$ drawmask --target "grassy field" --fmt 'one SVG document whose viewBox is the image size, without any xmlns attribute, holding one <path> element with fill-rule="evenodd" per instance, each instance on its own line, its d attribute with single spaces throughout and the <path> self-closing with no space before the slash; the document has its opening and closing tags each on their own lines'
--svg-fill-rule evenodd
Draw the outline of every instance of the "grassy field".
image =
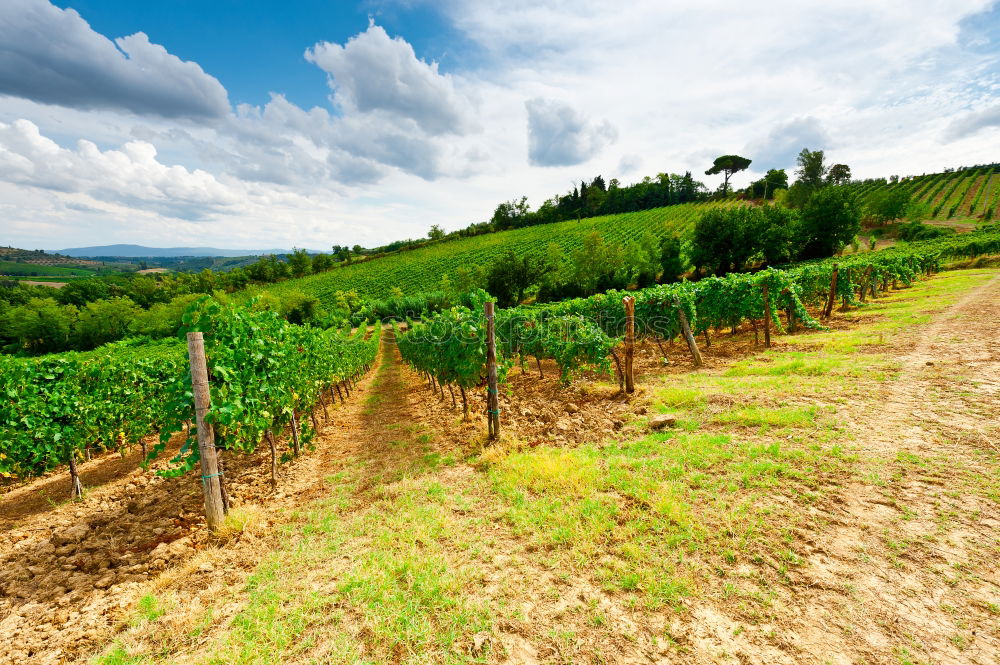
<svg viewBox="0 0 1000 665">
<path fill-rule="evenodd" d="M 23 277 L 34 279 L 41 277 L 50 277 L 67 278 L 88 277 L 97 275 L 98 271 L 94 269 L 81 267 L 70 267 L 58 265 L 42 265 L 10 261 L 0 261 L 0 276 Z"/>
<path fill-rule="evenodd" d="M 521 255 L 543 256 L 551 242 L 569 251 L 579 246 L 585 234 L 598 230 L 607 241 L 623 242 L 632 239 L 637 240 L 647 231 L 660 238 L 669 233 L 684 233 L 708 204 L 685 204 L 651 210 L 543 225 L 450 241 L 357 264 L 334 269 L 324 273 L 269 286 L 266 290 L 280 294 L 292 290 L 300 290 L 329 303 L 336 291 L 356 290 L 359 294 L 374 298 L 388 298 L 396 286 L 408 295 L 439 289 L 443 275 L 453 280 L 458 267 L 488 266 L 503 253 L 509 250 Z"/>
<path fill-rule="evenodd" d="M 1000 270 L 982 269 L 946 273 L 834 318 L 826 330 L 779 337 L 769 352 L 752 346 L 752 338 L 716 339 L 701 371 L 687 371 L 682 350 L 670 349 L 668 365 L 646 363 L 622 429 L 591 428 L 576 445 L 520 438 L 518 420 L 527 405 L 572 426 L 576 411 L 608 410 L 606 380 L 597 378 L 565 391 L 555 388 L 504 408 L 506 437 L 497 448 L 482 450 L 479 430 L 465 427 L 448 406 L 413 390 L 421 382 L 387 353 L 378 375 L 317 446 L 328 454 L 321 497 L 272 510 L 246 507 L 232 519 L 238 542 L 207 548 L 170 576 L 137 590 L 117 637 L 96 661 L 100 665 L 173 662 L 248 663 L 455 663 L 770 662 L 989 663 L 1000 643 L 1000 604 L 994 560 L 1000 546 L 993 528 L 1000 516 L 1000 452 L 994 447 L 1000 405 L 990 391 L 997 361 L 986 343 L 1000 317 Z M 675 428 L 651 433 L 645 419 L 658 411 L 677 417 Z"/>
</svg>

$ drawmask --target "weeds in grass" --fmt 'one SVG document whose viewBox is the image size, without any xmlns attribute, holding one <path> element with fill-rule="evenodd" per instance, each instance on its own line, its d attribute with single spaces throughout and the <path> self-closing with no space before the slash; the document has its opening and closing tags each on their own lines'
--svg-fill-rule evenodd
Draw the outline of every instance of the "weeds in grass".
<svg viewBox="0 0 1000 665">
<path fill-rule="evenodd" d="M 94 665 L 142 665 L 150 661 L 144 656 L 131 656 L 121 645 L 116 645 L 108 652 L 96 658 L 93 662 Z"/>
</svg>

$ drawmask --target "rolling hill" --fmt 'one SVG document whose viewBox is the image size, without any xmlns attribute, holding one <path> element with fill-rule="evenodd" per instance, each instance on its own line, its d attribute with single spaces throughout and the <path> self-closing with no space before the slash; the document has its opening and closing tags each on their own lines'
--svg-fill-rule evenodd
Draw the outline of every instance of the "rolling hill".
<svg viewBox="0 0 1000 665">
<path fill-rule="evenodd" d="M 547 224 L 454 240 L 332 269 L 326 272 L 268 286 L 266 290 L 278 295 L 296 290 L 315 296 L 325 303 L 332 301 L 336 292 L 355 290 L 361 295 L 373 298 L 388 298 L 396 286 L 407 295 L 438 289 L 444 276 L 454 279 L 457 268 L 481 265 L 487 266 L 508 250 L 520 255 L 542 256 L 553 242 L 567 252 L 578 247 L 587 233 L 598 230 L 606 241 L 620 242 L 639 238 L 647 231 L 660 238 L 669 233 L 682 233 L 690 227 L 701 212 L 718 203 L 699 203 L 678 205 L 641 211 Z"/>
<path fill-rule="evenodd" d="M 109 257 L 136 258 L 159 257 L 236 257 L 258 255 L 291 253 L 286 249 L 262 249 L 258 250 L 238 249 L 223 249 L 207 247 L 191 247 L 157 248 L 136 245 L 117 244 L 113 245 L 84 247 L 59 250 L 60 254 L 73 257 Z"/>
</svg>

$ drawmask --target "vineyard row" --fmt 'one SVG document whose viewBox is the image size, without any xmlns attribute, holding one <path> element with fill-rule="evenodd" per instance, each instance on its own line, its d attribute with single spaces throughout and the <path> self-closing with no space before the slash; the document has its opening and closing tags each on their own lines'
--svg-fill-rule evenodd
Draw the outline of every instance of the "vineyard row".
<svg viewBox="0 0 1000 665">
<path fill-rule="evenodd" d="M 489 374 L 490 324 L 495 328 L 496 368 L 499 383 L 503 382 L 511 366 L 533 356 L 541 373 L 541 359 L 554 359 L 566 384 L 578 370 L 610 373 L 613 365 L 622 387 L 631 378 L 622 362 L 622 344 L 627 332 L 659 342 L 683 336 L 697 366 L 701 361 L 695 335 L 703 335 L 705 345 L 711 344 L 711 331 L 737 327 L 746 322 L 763 331 L 768 346 L 772 327 L 776 333 L 801 325 L 812 328 L 823 327 L 806 308 L 818 309 L 823 317 L 829 317 L 839 301 L 842 307 L 858 306 L 901 282 L 908 285 L 921 275 L 937 270 L 942 260 L 1000 253 L 1000 232 L 980 232 L 802 265 L 786 270 L 771 268 L 752 274 L 735 274 L 632 291 L 616 291 L 540 306 L 522 306 L 496 312 L 494 321 L 487 320 L 485 303 L 490 296 L 480 290 L 472 307 L 459 306 L 428 316 L 418 323 L 408 322 L 407 331 L 395 330 L 401 358 L 440 389 L 457 387 L 468 415 L 467 390 L 483 386 Z"/>
<path fill-rule="evenodd" d="M 197 426 L 193 426 L 193 390 L 187 350 L 179 341 L 136 347 L 127 343 L 112 344 L 93 352 L 33 358 L 0 358 L 0 390 L 6 399 L 0 404 L 0 475 L 29 477 L 68 463 L 75 497 L 82 491 L 75 463 L 92 451 L 125 451 L 139 444 L 150 462 L 163 452 L 174 434 L 183 433 L 184 440 L 164 475 L 178 476 L 198 466 Z M 298 454 L 317 429 L 314 411 L 350 391 L 355 380 L 375 362 L 381 335 L 368 335 L 367 325 L 354 332 L 291 325 L 274 312 L 247 306 L 223 307 L 207 296 L 192 306 L 185 315 L 185 329 L 203 333 L 212 404 L 204 420 L 213 427 L 216 447 L 236 453 L 251 453 L 265 441 L 270 446 L 273 479 L 278 459 L 276 436 L 290 429 L 290 454 Z M 148 451 L 145 441 L 152 436 L 159 441 Z"/>
</svg>

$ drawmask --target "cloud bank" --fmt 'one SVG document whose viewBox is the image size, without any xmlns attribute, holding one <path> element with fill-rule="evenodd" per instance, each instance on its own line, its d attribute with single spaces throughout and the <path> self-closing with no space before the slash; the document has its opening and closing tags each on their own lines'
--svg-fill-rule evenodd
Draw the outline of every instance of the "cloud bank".
<svg viewBox="0 0 1000 665">
<path fill-rule="evenodd" d="M 476 51 L 475 59 L 414 49 L 409 34 L 396 34 L 373 22 L 357 34 L 295 47 L 304 65 L 325 72 L 328 104 L 306 109 L 289 100 L 295 91 L 274 90 L 267 104 L 231 107 L 222 82 L 139 33 L 123 37 L 96 33 L 76 11 L 59 9 L 45 0 L 0 1 L 0 207 L 7 244 L 46 247 L 124 242 L 172 244 L 191 236 L 198 245 L 288 246 L 369 245 L 425 234 L 432 223 L 451 229 L 488 218 L 496 202 L 525 194 L 533 205 L 597 174 L 627 182 L 662 172 L 704 172 L 715 156 L 738 151 L 753 159 L 752 170 L 735 177 L 739 187 L 769 168 L 792 167 L 801 148 L 826 149 L 831 160 L 849 164 L 857 177 L 918 173 L 998 159 L 989 140 L 1000 124 L 998 30 L 982 27 L 997 17 L 988 0 L 942 0 L 911 5 L 854 0 L 824 5 L 778 0 L 767 11 L 737 2 L 681 3 L 627 0 L 612 12 L 599 0 L 510 0 L 507 4 L 406 0 L 400 11 L 422 2 Z M 257 53 L 260 45 L 249 43 L 236 59 Z"/>
<path fill-rule="evenodd" d="M 141 32 L 112 41 L 94 31 L 74 9 L 61 10 L 45 0 L 4 0 L 0 5 L 0 93 L 45 103 L 84 109 L 113 109 L 172 118 L 219 118 L 228 113 L 230 108 L 226 91 L 219 81 L 205 73 L 198 64 L 181 60 L 159 45 L 154 44 Z"/>
</svg>

